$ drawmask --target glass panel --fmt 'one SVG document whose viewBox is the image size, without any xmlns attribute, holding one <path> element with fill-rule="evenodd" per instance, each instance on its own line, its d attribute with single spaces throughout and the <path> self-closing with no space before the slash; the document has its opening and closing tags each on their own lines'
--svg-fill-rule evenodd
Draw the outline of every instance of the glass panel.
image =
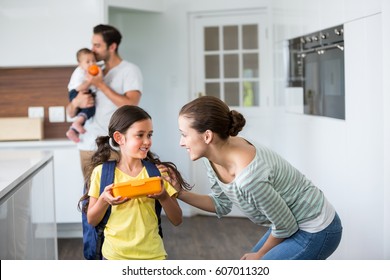
<svg viewBox="0 0 390 280">
<path fill-rule="evenodd" d="M 207 51 L 219 50 L 219 32 L 218 27 L 206 27 L 204 31 L 204 49 Z"/>
<path fill-rule="evenodd" d="M 14 215 L 15 217 L 14 210 L 14 198 L 12 197 L 5 201 L 0 204 L 0 260 L 16 260 L 15 251 L 15 243 L 16 245 L 15 236 L 15 224 Z"/>
<path fill-rule="evenodd" d="M 218 83 L 206 83 L 205 85 L 206 95 L 210 96 L 214 96 L 215 97 L 220 98 L 220 84 Z"/>
<path fill-rule="evenodd" d="M 218 78 L 220 77 L 219 60 L 219 56 L 217 55 L 206 55 L 205 58 L 205 78 L 207 79 L 214 78 Z"/>
<path fill-rule="evenodd" d="M 238 26 L 224 26 L 223 29 L 223 34 L 224 50 L 237 50 L 238 48 Z"/>
<path fill-rule="evenodd" d="M 243 25 L 242 29 L 243 31 L 243 49 L 258 49 L 258 26 L 256 25 Z"/>
<path fill-rule="evenodd" d="M 243 77 L 246 78 L 257 78 L 259 75 L 259 71 L 258 54 L 256 53 L 254 54 L 243 54 Z"/>
<path fill-rule="evenodd" d="M 224 55 L 224 77 L 227 78 L 238 78 L 239 76 L 239 59 L 237 54 L 231 54 L 227 55 Z"/>
<path fill-rule="evenodd" d="M 225 97 L 225 102 L 230 106 L 239 106 L 239 83 L 237 82 L 227 82 L 229 83 L 224 83 Z"/>
<path fill-rule="evenodd" d="M 259 106 L 259 84 L 258 82 L 248 81 L 244 81 L 243 84 L 243 106 L 246 107 L 255 106 Z"/>
</svg>

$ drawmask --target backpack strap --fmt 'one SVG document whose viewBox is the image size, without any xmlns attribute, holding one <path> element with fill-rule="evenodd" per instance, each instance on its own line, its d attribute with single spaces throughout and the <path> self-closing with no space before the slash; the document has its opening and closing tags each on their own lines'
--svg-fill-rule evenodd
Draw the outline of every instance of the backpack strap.
<svg viewBox="0 0 390 280">
<path fill-rule="evenodd" d="M 100 186 L 100 195 L 104 190 L 104 188 L 108 185 L 112 184 L 114 181 L 115 169 L 116 165 L 116 161 L 112 160 L 113 161 L 108 161 L 103 163 Z M 99 224 L 99 227 L 103 227 L 104 228 L 106 224 L 111 213 L 111 206 L 110 204 L 103 218 Z"/>
<path fill-rule="evenodd" d="M 162 176 L 159 170 L 154 163 L 151 162 L 147 160 L 142 160 L 142 162 L 146 169 L 149 176 L 150 177 Z M 159 201 L 157 200 L 155 200 L 155 210 L 158 220 L 159 234 L 161 237 L 162 238 L 163 236 L 161 222 L 161 215 L 162 207 Z"/>
<path fill-rule="evenodd" d="M 151 162 L 147 160 L 142 160 L 142 162 L 146 169 L 149 176 L 150 177 L 162 176 L 159 170 L 154 163 Z"/>
</svg>

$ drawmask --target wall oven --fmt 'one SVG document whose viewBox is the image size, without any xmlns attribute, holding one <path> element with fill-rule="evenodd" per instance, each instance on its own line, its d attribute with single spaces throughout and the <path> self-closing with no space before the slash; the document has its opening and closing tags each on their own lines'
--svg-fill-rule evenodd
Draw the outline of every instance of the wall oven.
<svg viewBox="0 0 390 280">
<path fill-rule="evenodd" d="M 341 119 L 345 119 L 345 99 L 344 64 L 344 27 L 340 25 L 296 38 L 289 40 L 289 72 L 288 87 L 303 87 L 303 109 L 305 114 L 323 116 Z"/>
</svg>

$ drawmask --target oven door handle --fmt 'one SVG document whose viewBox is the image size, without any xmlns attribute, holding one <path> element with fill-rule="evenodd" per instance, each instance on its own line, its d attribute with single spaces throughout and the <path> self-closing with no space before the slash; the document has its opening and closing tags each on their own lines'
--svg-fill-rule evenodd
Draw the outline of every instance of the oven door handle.
<svg viewBox="0 0 390 280">
<path fill-rule="evenodd" d="M 344 43 L 334 43 L 336 44 L 326 45 L 322 46 L 311 49 L 298 51 L 298 54 L 302 56 L 303 57 L 305 57 L 306 54 L 316 52 L 319 54 L 323 54 L 325 51 L 326 50 L 336 48 L 341 49 L 339 50 L 344 51 Z"/>
</svg>

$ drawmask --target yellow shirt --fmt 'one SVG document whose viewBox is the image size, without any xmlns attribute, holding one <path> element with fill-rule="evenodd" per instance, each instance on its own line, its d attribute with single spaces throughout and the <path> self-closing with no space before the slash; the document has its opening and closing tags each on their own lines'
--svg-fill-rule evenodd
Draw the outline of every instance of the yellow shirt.
<svg viewBox="0 0 390 280">
<path fill-rule="evenodd" d="M 105 232 L 105 239 L 102 250 L 103 256 L 107 259 L 117 260 L 130 259 L 146 260 L 147 259 L 166 259 L 167 255 L 164 246 L 163 241 L 158 232 L 158 221 L 155 209 L 155 199 L 144 197 L 132 199 L 122 204 L 111 207 L 111 214 L 106 225 Z M 100 180 L 102 169 L 102 165 L 98 165 L 93 171 L 91 177 L 91 184 L 89 192 L 89 196 L 98 198 L 100 190 Z M 138 179 L 144 179 L 149 177 L 145 167 L 144 167 L 137 177 L 132 177 L 126 174 L 117 168 L 115 170 L 115 174 L 114 183 L 123 182 Z M 167 182 L 163 180 L 165 189 L 170 196 L 176 195 L 177 191 Z"/>
</svg>

